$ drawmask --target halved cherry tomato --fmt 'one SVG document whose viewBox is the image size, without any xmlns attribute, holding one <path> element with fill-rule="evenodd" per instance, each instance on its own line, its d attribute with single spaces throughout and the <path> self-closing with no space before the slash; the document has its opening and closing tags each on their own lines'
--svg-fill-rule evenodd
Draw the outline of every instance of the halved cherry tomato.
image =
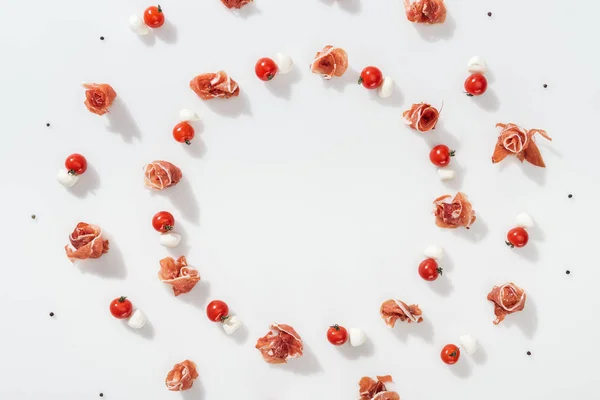
<svg viewBox="0 0 600 400">
<path fill-rule="evenodd" d="M 454 364 L 459 360 L 460 354 L 460 350 L 456 345 L 452 344 L 448 344 L 443 348 L 440 355 L 443 362 L 450 365 Z"/>
<path fill-rule="evenodd" d="M 255 72 L 258 78 L 264 81 L 268 81 L 274 78 L 277 73 L 278 69 L 277 65 L 273 59 L 267 58 L 262 58 L 257 61 L 255 67 Z"/>
<path fill-rule="evenodd" d="M 436 145 L 430 152 L 429 158 L 431 162 L 435 165 L 440 167 L 447 166 L 452 158 L 455 154 L 455 152 L 450 150 L 446 145 Z"/>
<path fill-rule="evenodd" d="M 506 244 L 512 248 L 516 247 L 520 248 L 525 246 L 528 242 L 529 237 L 527 232 L 523 227 L 518 227 L 510 230 L 507 235 L 507 239 Z"/>
<path fill-rule="evenodd" d="M 433 259 L 427 258 L 420 263 L 418 269 L 419 275 L 424 279 L 428 281 L 432 281 L 437 280 L 438 276 L 442 274 L 442 268 L 439 267 L 437 262 Z"/>
<path fill-rule="evenodd" d="M 214 300 L 209 303 L 206 310 L 207 316 L 211 321 L 216 322 L 222 322 L 227 318 L 229 313 L 229 309 L 226 303 L 222 301 L 218 300 Z"/>
<path fill-rule="evenodd" d="M 487 86 L 487 79 L 482 74 L 478 73 L 474 73 L 467 78 L 464 84 L 464 88 L 468 96 L 477 96 L 481 95 L 486 92 Z"/>
<path fill-rule="evenodd" d="M 383 81 L 383 75 L 381 71 L 376 67 L 372 66 L 367 66 L 369 67 L 364 68 L 360 75 L 358 83 L 363 85 L 366 89 L 375 89 L 381 85 Z"/>
<path fill-rule="evenodd" d="M 87 169 L 87 161 L 83 155 L 75 153 L 67 157 L 65 163 L 65 167 L 68 171 L 69 174 L 74 175 L 80 175 L 84 173 Z"/>
<path fill-rule="evenodd" d="M 132 313 L 133 308 L 132 304 L 125 296 L 121 296 L 121 297 L 114 299 L 111 303 L 109 308 L 111 313 L 115 318 L 120 319 L 124 319 L 129 317 Z"/>
<path fill-rule="evenodd" d="M 330 343 L 336 346 L 340 346 L 344 344 L 348 339 L 348 334 L 347 329 L 343 327 L 336 324 L 328 328 L 327 334 L 327 338 Z"/>
<path fill-rule="evenodd" d="M 164 14 L 160 5 L 156 6 L 152 6 L 147 8 L 144 13 L 144 22 L 148 27 L 153 28 L 159 28 L 164 24 L 165 20 Z"/>
<path fill-rule="evenodd" d="M 166 211 L 161 211 L 154 215 L 152 221 L 152 225 L 155 230 L 161 233 L 165 233 L 173 229 L 175 222 L 174 218 L 172 214 Z"/>
<path fill-rule="evenodd" d="M 179 122 L 173 129 L 173 136 L 175 140 L 181 143 L 185 143 L 190 146 L 191 140 L 194 138 L 195 134 L 194 128 L 187 122 Z"/>
</svg>

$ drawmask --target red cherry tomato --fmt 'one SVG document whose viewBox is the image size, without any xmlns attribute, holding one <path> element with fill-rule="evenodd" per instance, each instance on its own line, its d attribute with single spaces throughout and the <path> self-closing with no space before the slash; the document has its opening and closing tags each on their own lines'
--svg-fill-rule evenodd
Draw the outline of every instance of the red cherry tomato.
<svg viewBox="0 0 600 400">
<path fill-rule="evenodd" d="M 441 352 L 441 358 L 444 363 L 451 365 L 455 364 L 459 359 L 460 355 L 460 350 L 456 345 L 452 344 L 445 345 Z"/>
<path fill-rule="evenodd" d="M 487 86 L 487 79 L 481 73 L 476 73 L 469 76 L 466 80 L 464 84 L 464 88 L 467 93 L 467 95 L 472 96 L 477 96 L 481 95 L 486 92 Z"/>
<path fill-rule="evenodd" d="M 274 78 L 277 73 L 278 69 L 277 64 L 272 59 L 268 58 L 262 58 L 257 61 L 255 67 L 255 72 L 258 78 L 264 81 L 269 81 Z"/>
<path fill-rule="evenodd" d="M 144 21 L 147 26 L 151 28 L 159 28 L 164 24 L 165 20 L 164 13 L 163 14 L 162 9 L 159 4 L 158 6 L 152 6 L 147 8 L 144 13 Z"/>
<path fill-rule="evenodd" d="M 348 339 L 348 334 L 347 329 L 343 327 L 336 324 L 330 327 L 327 332 L 327 338 L 330 343 L 336 346 L 340 346 L 344 344 Z"/>
<path fill-rule="evenodd" d="M 437 279 L 439 275 L 441 275 L 443 270 L 439 267 L 437 262 L 433 259 L 427 258 L 420 263 L 418 269 L 419 275 L 424 279 L 428 281 L 433 281 Z"/>
<path fill-rule="evenodd" d="M 195 134 L 194 128 L 187 122 L 179 122 L 173 129 L 173 136 L 176 141 L 181 143 L 185 143 L 189 145 L 191 144 L 191 140 L 194 138 Z"/>
<path fill-rule="evenodd" d="M 527 232 L 523 227 L 518 227 L 510 230 L 507 235 L 507 239 L 506 244 L 512 248 L 516 247 L 520 248 L 525 246 L 528 242 L 529 237 Z"/>
<path fill-rule="evenodd" d="M 110 307 L 110 311 L 113 316 L 118 319 L 124 319 L 129 317 L 132 313 L 133 307 L 131 303 L 126 297 L 122 296 L 115 299 L 111 302 Z"/>
<path fill-rule="evenodd" d="M 440 167 L 447 166 L 452 158 L 455 154 L 455 152 L 450 150 L 446 145 L 436 145 L 430 152 L 429 157 L 431 162 L 435 165 Z"/>
<path fill-rule="evenodd" d="M 369 67 L 364 68 L 360 75 L 358 83 L 363 85 L 366 89 L 375 89 L 381 85 L 383 81 L 383 75 L 381 71 L 376 67 L 372 66 L 367 66 Z"/>
<path fill-rule="evenodd" d="M 155 230 L 161 233 L 167 232 L 173 229 L 175 222 L 174 218 L 172 214 L 166 211 L 161 211 L 154 215 L 152 221 L 152 225 Z"/>
<path fill-rule="evenodd" d="M 65 168 L 67 169 L 69 174 L 74 175 L 80 175 L 84 173 L 87 169 L 87 161 L 83 155 L 75 153 L 68 156 L 65 162 Z"/>
<path fill-rule="evenodd" d="M 209 303 L 206 310 L 207 316 L 211 321 L 216 322 L 221 322 L 225 320 L 228 316 L 229 312 L 229 308 L 225 302 L 218 300 L 214 300 Z"/>
</svg>

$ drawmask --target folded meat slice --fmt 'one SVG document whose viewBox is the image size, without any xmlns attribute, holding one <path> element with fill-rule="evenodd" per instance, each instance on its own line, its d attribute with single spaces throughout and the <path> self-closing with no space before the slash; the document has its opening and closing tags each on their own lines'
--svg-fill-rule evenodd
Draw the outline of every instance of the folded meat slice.
<svg viewBox="0 0 600 400">
<path fill-rule="evenodd" d="M 190 82 L 190 87 L 202 100 L 210 100 L 218 97 L 227 99 L 229 98 L 238 96 L 240 91 L 239 85 L 224 71 L 219 71 L 216 73 L 207 73 L 201 74 L 193 78 Z"/>
<path fill-rule="evenodd" d="M 331 79 L 333 76 L 340 77 L 345 73 L 348 67 L 348 56 L 345 50 L 327 44 L 321 51 L 317 53 L 313 61 L 310 66 L 312 72 L 323 76 L 327 80 Z"/>
<path fill-rule="evenodd" d="M 404 122 L 412 128 L 420 132 L 426 132 L 436 128 L 435 127 L 439 118 L 439 111 L 434 107 L 425 103 L 420 103 L 416 104 L 413 104 L 410 109 L 403 112 Z"/>
<path fill-rule="evenodd" d="M 108 252 L 109 248 L 109 241 L 102 238 L 102 231 L 99 226 L 83 222 L 79 222 L 73 232 L 70 234 L 69 238 L 71 245 L 75 248 L 74 252 L 67 244 L 65 247 L 66 254 L 70 261 L 74 262 L 77 259 L 99 258 L 103 254 Z"/>
<path fill-rule="evenodd" d="M 380 310 L 380 314 L 387 326 L 393 328 L 398 319 L 403 322 L 413 323 L 420 323 L 423 321 L 422 312 L 418 306 L 419 305 L 408 305 L 404 302 L 397 299 L 389 299 L 382 303 Z"/>
<path fill-rule="evenodd" d="M 195 363 L 189 360 L 185 360 L 176 364 L 168 374 L 165 380 L 165 383 L 168 390 L 173 391 L 182 391 L 190 389 L 193 385 L 193 381 L 198 378 L 199 374 L 197 372 Z"/>
<path fill-rule="evenodd" d="M 147 164 L 144 167 L 144 172 L 145 176 L 144 179 L 146 187 L 156 190 L 162 190 L 175 185 L 182 179 L 182 173 L 180 169 L 172 163 L 165 161 L 158 160 Z"/>
<path fill-rule="evenodd" d="M 359 390 L 360 400 L 401 400 L 397 392 L 388 391 L 385 385 L 385 383 L 393 382 L 391 376 L 388 375 L 384 376 L 377 376 L 377 381 L 369 377 L 363 377 L 359 382 Z"/>
<path fill-rule="evenodd" d="M 271 331 L 263 337 L 258 339 L 255 347 L 261 352 L 264 360 L 268 363 L 275 364 L 286 363 L 290 359 L 302 356 L 303 348 L 302 339 L 294 329 L 289 325 L 273 323 L 270 327 Z"/>
<path fill-rule="evenodd" d="M 494 311 L 496 318 L 493 324 L 497 325 L 505 319 L 506 315 L 521 311 L 524 309 L 526 299 L 526 295 L 525 291 L 513 283 L 508 283 L 501 286 L 494 286 L 490 293 L 488 294 L 487 299 L 494 303 Z"/>
<path fill-rule="evenodd" d="M 443 1 L 444 0 L 404 0 L 405 12 L 408 20 L 417 23 L 425 23 L 430 24 L 441 23 L 445 22 L 447 11 Z"/>
<path fill-rule="evenodd" d="M 158 273 L 159 279 L 163 282 L 171 285 L 175 296 L 179 296 L 181 294 L 190 292 L 201 279 L 198 270 L 188 266 L 186 258 L 182 256 L 176 260 L 171 257 L 167 257 L 161 260 L 160 263 L 161 268 Z"/>
<path fill-rule="evenodd" d="M 467 195 L 461 192 L 458 192 L 453 199 L 451 195 L 444 195 L 439 197 L 434 200 L 434 208 L 433 212 L 435 216 L 435 221 L 437 226 L 443 228 L 454 229 L 460 227 L 464 227 L 469 229 L 471 224 L 475 222 L 476 218 L 471 202 L 468 199 Z"/>
<path fill-rule="evenodd" d="M 250 3 L 254 0 L 221 0 L 222 2 L 227 8 L 232 9 L 232 8 L 239 9 L 245 5 Z"/>
</svg>

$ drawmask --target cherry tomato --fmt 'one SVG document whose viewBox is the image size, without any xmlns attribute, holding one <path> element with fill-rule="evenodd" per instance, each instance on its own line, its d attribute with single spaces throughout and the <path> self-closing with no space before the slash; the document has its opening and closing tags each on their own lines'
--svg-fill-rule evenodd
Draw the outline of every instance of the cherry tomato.
<svg viewBox="0 0 600 400">
<path fill-rule="evenodd" d="M 269 81 L 274 78 L 277 73 L 278 69 L 277 64 L 272 59 L 268 58 L 262 58 L 257 61 L 255 67 L 255 72 L 258 78 L 264 81 Z"/>
<path fill-rule="evenodd" d="M 487 86 L 487 80 L 481 73 L 476 73 L 469 76 L 466 80 L 464 84 L 464 88 L 468 96 L 477 96 L 481 95 L 486 92 Z"/>
<path fill-rule="evenodd" d="M 375 89 L 381 85 L 383 81 L 383 75 L 381 71 L 376 67 L 372 66 L 367 66 L 369 67 L 364 68 L 360 75 L 358 83 L 363 85 L 366 89 Z"/>
<path fill-rule="evenodd" d="M 65 168 L 67 169 L 69 174 L 74 175 L 80 175 L 84 173 L 87 169 L 87 161 L 83 155 L 75 153 L 68 156 L 65 162 Z"/>
<path fill-rule="evenodd" d="M 330 343 L 336 346 L 340 346 L 344 344 L 348 339 L 348 334 L 347 329 L 343 327 L 336 324 L 330 327 L 327 332 L 327 338 Z"/>
<path fill-rule="evenodd" d="M 173 136 L 176 141 L 190 145 L 191 143 L 190 141 L 194 138 L 195 134 L 194 128 L 187 122 L 179 122 L 173 129 Z"/>
<path fill-rule="evenodd" d="M 436 145 L 430 152 L 429 157 L 431 162 L 435 165 L 440 167 L 447 166 L 452 158 L 456 154 L 452 149 L 452 151 L 445 145 Z"/>
<path fill-rule="evenodd" d="M 460 350 L 456 345 L 452 344 L 448 344 L 443 348 L 440 355 L 443 362 L 447 364 L 452 365 L 456 363 L 459 359 L 460 355 Z"/>
<path fill-rule="evenodd" d="M 516 247 L 520 248 L 525 246 L 528 242 L 529 237 L 527 232 L 523 227 L 518 227 L 510 230 L 507 235 L 507 239 L 506 244 L 512 248 Z"/>
<path fill-rule="evenodd" d="M 433 259 L 427 258 L 420 263 L 418 269 L 419 275 L 424 279 L 428 281 L 433 281 L 437 279 L 439 275 L 441 275 L 443 270 L 439 267 L 437 262 Z"/>
<path fill-rule="evenodd" d="M 229 313 L 229 309 L 226 303 L 222 301 L 218 300 L 214 300 L 209 303 L 206 310 L 207 315 L 209 319 L 214 322 L 223 322 L 227 318 Z"/>
<path fill-rule="evenodd" d="M 164 14 L 160 5 L 156 6 L 152 6 L 147 8 L 144 13 L 144 22 L 148 27 L 153 28 L 159 28 L 164 24 L 165 20 Z"/>
<path fill-rule="evenodd" d="M 132 313 L 133 308 L 132 303 L 124 296 L 115 299 L 111 302 L 110 307 L 110 311 L 113 316 L 118 319 L 124 319 L 129 317 Z"/>
<path fill-rule="evenodd" d="M 152 225 L 155 230 L 161 233 L 165 233 L 173 229 L 175 222 L 174 218 L 172 214 L 166 211 L 161 211 L 154 215 L 152 221 Z"/>
</svg>

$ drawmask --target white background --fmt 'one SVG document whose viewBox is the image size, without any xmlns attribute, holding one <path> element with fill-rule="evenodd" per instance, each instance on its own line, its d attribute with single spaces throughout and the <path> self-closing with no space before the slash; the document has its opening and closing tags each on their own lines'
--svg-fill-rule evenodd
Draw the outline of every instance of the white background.
<svg viewBox="0 0 600 400">
<path fill-rule="evenodd" d="M 2 0 L 0 99 L 3 272 L 0 287 L 2 306 L 0 389 L 1 399 L 96 399 L 101 391 L 106 399 L 232 399 L 289 400 L 358 398 L 357 383 L 363 375 L 392 374 L 403 400 L 463 399 L 468 400 L 598 398 L 597 294 L 598 152 L 597 112 L 600 107 L 597 49 L 599 4 L 593 2 L 448 0 L 448 19 L 442 26 L 416 26 L 405 19 L 402 0 L 259 0 L 235 14 L 216 0 L 161 1 L 168 24 L 143 40 L 129 30 L 127 18 L 151 5 L 143 0 L 66 1 Z M 537 140 L 548 168 L 544 170 L 509 159 L 496 166 L 490 160 L 498 132 L 496 122 L 515 122 L 527 128 L 545 129 L 554 141 Z M 304 339 L 306 355 L 285 365 L 268 366 L 253 345 L 273 320 L 292 325 Z M 437 229 L 430 214 L 432 199 L 460 189 L 470 196 L 478 219 L 470 232 Z M 111 243 L 110 252 L 99 260 L 70 264 L 62 250 L 78 221 L 100 224 Z M 170 287 L 157 280 L 160 258 L 185 254 L 203 278 L 190 294 L 174 297 Z M 187 86 L 196 74 L 224 69 L 242 86 L 240 98 L 203 102 Z M 526 309 L 494 327 L 493 305 L 485 299 L 493 285 L 513 281 L 528 291 Z M 343 48 L 349 53 L 350 68 L 344 77 L 327 83 L 307 69 L 315 53 L 328 43 Z M 142 164 L 157 159 L 169 160 L 181 168 L 185 177 L 176 187 L 158 194 L 143 188 Z M 379 303 L 393 296 L 422 306 L 425 323 L 388 329 L 378 315 Z M 435 132 L 419 134 L 402 125 L 401 111 L 422 100 L 444 109 Z M 100 117 L 86 111 L 81 81 L 110 83 L 119 94 L 110 116 Z M 391 99 L 381 100 L 355 83 L 359 70 L 372 63 L 397 80 L 398 90 Z M 482 98 L 467 98 L 462 92 L 467 59 L 476 54 L 488 60 L 490 87 Z M 137 333 L 110 316 L 108 303 L 123 294 L 146 312 L 152 325 Z M 247 326 L 231 338 L 204 317 L 205 305 L 214 298 L 224 299 Z M 172 253 L 161 247 L 150 223 L 155 212 L 170 209 L 186 241 Z M 166 391 L 163 380 L 173 364 L 187 358 L 196 362 L 200 376 L 192 390 L 182 395 Z M 480 339 L 482 352 L 450 368 L 439 361 L 440 348 L 468 332 Z M 280 51 L 291 54 L 298 68 L 265 84 L 254 76 L 255 61 Z M 455 148 L 459 178 L 447 186 L 439 181 L 427 153 L 439 142 Z M 429 242 L 447 248 L 446 274 L 433 284 L 421 280 L 416 269 Z M 170 133 L 181 107 L 197 109 L 203 119 L 192 147 L 175 143 Z M 363 348 L 334 348 L 324 339 L 328 324 L 362 327 L 371 339 Z M 526 249 L 509 250 L 503 240 L 520 211 L 530 212 L 539 224 Z M 54 179 L 67 154 L 84 153 L 91 167 L 72 191 L 65 190 Z"/>
</svg>

